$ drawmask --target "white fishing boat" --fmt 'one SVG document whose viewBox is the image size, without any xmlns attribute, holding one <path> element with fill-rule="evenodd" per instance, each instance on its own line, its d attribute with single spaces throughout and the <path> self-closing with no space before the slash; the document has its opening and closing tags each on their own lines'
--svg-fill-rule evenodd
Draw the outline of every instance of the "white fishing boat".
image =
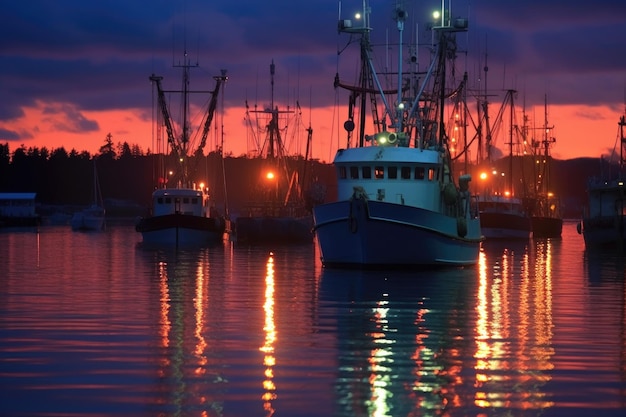
<svg viewBox="0 0 626 417">
<path fill-rule="evenodd" d="M 84 209 L 73 214 L 70 220 L 70 225 L 73 230 L 78 231 L 101 231 L 105 229 L 105 224 L 106 212 L 100 189 L 100 185 L 97 172 L 96 161 L 94 157 L 93 164 L 93 196 L 91 205 Z"/>
<path fill-rule="evenodd" d="M 626 246 L 626 174 L 624 170 L 624 149 L 626 145 L 626 138 L 624 130 L 626 126 L 626 116 L 622 115 L 619 121 L 619 143 L 620 149 L 618 166 L 609 162 L 603 169 L 607 170 L 599 177 L 589 178 L 587 185 L 587 193 L 588 201 L 581 220 L 577 225 L 578 233 L 583 235 L 586 248 L 591 249 L 603 248 L 623 250 Z"/>
<path fill-rule="evenodd" d="M 464 82 L 449 87 L 445 84 L 452 79 L 448 70 L 452 69 L 457 34 L 467 31 L 467 19 L 450 20 L 448 10 L 441 10 L 441 19 L 432 29 L 433 45 L 430 66 L 425 74 L 416 70 L 417 53 L 414 45 L 408 64 L 414 66 L 405 70 L 403 34 L 407 13 L 399 4 L 394 11 L 398 37 L 397 78 L 391 88 L 386 89 L 376 73 L 372 52 L 369 2 L 363 1 L 362 20 L 339 20 L 339 31 L 360 38 L 362 64 L 358 86 L 347 86 L 336 76 L 335 85 L 350 90 L 349 118 L 344 124 L 348 137 L 346 149 L 338 149 L 333 161 L 337 175 L 337 200 L 314 207 L 314 226 L 324 266 L 377 267 L 461 266 L 475 264 L 478 258 L 482 236 L 477 206 L 469 190 L 471 177 L 468 173 L 455 178 L 444 119 L 445 94 L 464 88 Z M 359 98 L 360 115 L 356 146 L 350 145 L 355 127 L 353 110 Z M 373 116 L 374 128 L 369 135 L 365 133 L 366 112 Z M 365 109 L 369 101 L 371 108 Z"/>
<path fill-rule="evenodd" d="M 157 131 L 161 131 L 160 127 L 165 126 L 169 155 L 161 154 L 158 186 L 152 194 L 151 215 L 138 219 L 135 229 L 142 234 L 143 242 L 148 244 L 185 245 L 206 245 L 223 241 L 226 226 L 226 219 L 216 208 L 215 202 L 211 200 L 209 183 L 202 180 L 201 175 L 196 168 L 198 161 L 204 159 L 203 150 L 217 104 L 217 98 L 221 87 L 227 80 L 226 73 L 223 69 L 221 75 L 213 77 L 216 84 L 203 116 L 204 123 L 198 127 L 198 135 L 192 135 L 189 117 L 189 93 L 190 69 L 197 66 L 190 63 L 186 52 L 185 61 L 177 66 L 183 70 L 183 91 L 167 91 L 171 93 L 179 93 L 181 97 L 182 116 L 178 126 L 171 119 L 168 104 L 161 83 L 163 77 L 154 75 L 150 77 L 158 95 L 157 106 Z M 175 126 L 180 127 L 180 132 L 175 132 Z M 194 138 L 200 138 L 196 146 Z M 165 143 L 159 138 L 159 143 Z"/>
</svg>

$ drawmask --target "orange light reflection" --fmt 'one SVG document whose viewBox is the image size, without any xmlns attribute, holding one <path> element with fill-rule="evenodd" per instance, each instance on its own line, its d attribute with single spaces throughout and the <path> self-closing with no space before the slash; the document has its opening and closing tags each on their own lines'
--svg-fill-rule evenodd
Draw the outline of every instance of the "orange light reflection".
<svg viewBox="0 0 626 417">
<path fill-rule="evenodd" d="M 266 264 L 265 289 L 265 301 L 263 307 L 265 318 L 263 329 L 265 333 L 265 343 L 259 350 L 265 353 L 263 363 L 266 368 L 264 374 L 263 388 L 265 391 L 262 396 L 263 406 L 267 416 L 272 416 L 275 412 L 273 401 L 277 398 L 276 391 L 276 387 L 273 381 L 273 368 L 276 364 L 276 359 L 274 356 L 274 344 L 276 341 L 276 331 L 274 319 L 274 306 L 275 302 L 274 298 L 275 284 L 274 273 L 275 275 L 273 254 L 271 252 Z"/>
<path fill-rule="evenodd" d="M 479 286 L 477 295 L 475 337 L 476 342 L 475 361 L 475 405 L 482 408 L 539 409 L 551 407 L 553 403 L 541 389 L 551 378 L 546 372 L 554 367 L 550 361 L 553 354 L 552 341 L 552 307 L 551 242 L 532 242 L 539 246 L 533 263 L 530 259 L 527 247 L 523 252 L 505 248 L 497 262 L 488 262 L 485 250 L 481 251 L 479 259 Z M 493 264 L 492 270 L 487 269 L 489 264 Z"/>
</svg>

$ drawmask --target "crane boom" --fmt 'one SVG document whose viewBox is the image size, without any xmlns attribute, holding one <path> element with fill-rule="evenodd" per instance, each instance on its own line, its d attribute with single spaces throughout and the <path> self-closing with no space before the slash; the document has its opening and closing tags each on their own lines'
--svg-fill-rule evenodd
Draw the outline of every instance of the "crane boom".
<svg viewBox="0 0 626 417">
<path fill-rule="evenodd" d="M 211 98 L 208 108 L 207 112 L 207 116 L 204 124 L 200 143 L 197 152 L 202 153 L 204 147 L 205 147 L 208 134 L 212 121 L 217 105 L 217 100 L 219 93 L 221 85 L 225 83 L 229 79 L 226 75 L 226 70 L 222 69 L 220 76 L 216 76 L 212 77 L 216 80 L 216 85 Z"/>
<path fill-rule="evenodd" d="M 163 77 L 152 74 L 149 78 L 156 85 L 158 96 L 158 104 L 162 114 L 166 128 L 168 140 L 168 142 L 177 156 L 180 154 L 180 148 L 177 143 L 174 134 L 173 128 L 166 101 L 164 91 L 162 88 L 161 83 Z"/>
</svg>

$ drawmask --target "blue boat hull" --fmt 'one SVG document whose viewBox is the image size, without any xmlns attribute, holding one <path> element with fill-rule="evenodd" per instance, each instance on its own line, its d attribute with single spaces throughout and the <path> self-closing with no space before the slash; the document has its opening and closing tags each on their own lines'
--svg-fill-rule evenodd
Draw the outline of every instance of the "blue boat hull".
<svg viewBox="0 0 626 417">
<path fill-rule="evenodd" d="M 322 261 L 325 266 L 368 267 L 381 267 L 438 266 L 450 265 L 460 266 L 477 264 L 481 240 L 480 223 L 477 218 L 463 222 L 466 232 L 460 232 L 458 219 L 435 212 L 405 205 L 366 200 L 355 199 L 321 205 L 314 208 L 315 230 L 321 253 Z"/>
</svg>

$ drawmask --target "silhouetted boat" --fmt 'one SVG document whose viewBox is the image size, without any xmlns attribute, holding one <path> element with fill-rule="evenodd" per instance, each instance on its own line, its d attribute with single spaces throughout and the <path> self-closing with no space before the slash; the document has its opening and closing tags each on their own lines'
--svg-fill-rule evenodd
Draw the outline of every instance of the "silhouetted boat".
<svg viewBox="0 0 626 417">
<path fill-rule="evenodd" d="M 161 85 L 162 77 L 153 74 L 150 78 L 157 91 L 158 97 L 157 123 L 160 131 L 163 124 L 167 133 L 167 140 L 171 153 L 169 160 L 173 163 L 170 170 L 165 165 L 165 155 L 161 154 L 161 162 L 159 187 L 152 194 L 151 216 L 140 218 L 136 224 L 136 230 L 142 234 L 143 243 L 152 244 L 193 245 L 205 245 L 222 241 L 226 228 L 226 219 L 215 208 L 214 202 L 210 199 L 208 184 L 200 179 L 190 162 L 201 156 L 217 104 L 217 99 L 220 88 L 227 79 L 224 69 L 220 76 L 215 76 L 216 85 L 206 110 L 198 147 L 192 150 L 190 126 L 188 119 L 189 109 L 189 69 L 198 65 L 190 65 L 189 59 L 185 53 L 185 61 L 177 66 L 183 69 L 183 91 L 173 91 L 182 95 L 182 116 L 180 121 L 181 133 L 175 133 L 173 123 L 170 116 L 164 90 Z"/>
<path fill-rule="evenodd" d="M 478 202 L 480 214 L 481 229 L 486 239 L 527 239 L 531 237 L 531 219 L 523 199 L 517 196 L 514 181 L 513 159 L 514 133 L 514 98 L 515 90 L 508 90 L 503 105 L 503 109 L 509 103 L 510 119 L 509 152 L 509 172 L 503 173 L 492 172 L 492 187 L 479 195 Z M 506 181 L 506 187 L 502 184 L 497 184 L 502 180 Z"/>
<path fill-rule="evenodd" d="M 626 144 L 626 139 L 624 129 L 626 125 L 626 116 L 622 115 L 618 123 L 619 127 L 619 141 L 620 145 L 619 162 L 616 169 L 609 161 L 607 165 L 607 172 L 602 172 L 600 177 L 589 178 L 587 185 L 587 204 L 581 220 L 577 226 L 578 232 L 583 235 L 586 248 L 606 248 L 623 250 L 626 246 L 626 197 L 625 186 L 626 176 L 624 172 L 624 148 Z M 601 163 L 605 162 L 601 159 Z"/>
<path fill-rule="evenodd" d="M 534 197 L 530 199 L 532 203 L 530 209 L 532 234 L 534 238 L 556 238 L 561 237 L 563 221 L 561 214 L 561 207 L 560 201 L 551 188 L 552 166 L 552 159 L 550 149 L 551 145 L 555 143 L 556 139 L 549 134 L 554 127 L 548 125 L 547 114 L 547 97 L 544 106 L 544 124 L 542 128 L 543 134 L 541 140 L 532 140 L 533 148 L 538 150 L 534 155 L 537 160 L 534 165 L 537 169 L 535 177 L 535 182 Z"/>
<path fill-rule="evenodd" d="M 441 10 L 441 23 L 432 27 L 433 50 L 432 63 L 426 75 L 418 77 L 414 67 L 408 68 L 402 54 L 402 40 L 408 12 L 397 5 L 393 15 L 399 34 L 398 76 L 389 90 L 385 90 L 375 70 L 370 39 L 370 6 L 364 0 L 361 20 L 339 20 L 340 32 L 360 37 L 362 64 L 357 87 L 342 84 L 337 73 L 334 84 L 351 91 L 348 120 L 344 124 L 348 137 L 347 148 L 338 150 L 334 158 L 338 185 L 337 201 L 314 206 L 315 229 L 324 266 L 371 267 L 420 267 L 436 265 L 468 265 L 477 263 L 482 237 L 478 211 L 469 191 L 470 175 L 454 178 L 449 147 L 450 140 L 445 129 L 443 110 L 447 94 L 446 85 L 449 61 L 454 61 L 456 46 L 456 34 L 467 31 L 467 21 L 463 19 L 450 20 L 448 10 Z M 351 138 L 355 127 L 353 110 L 358 98 L 360 102 L 360 120 L 356 146 L 352 147 Z M 365 135 L 365 122 L 367 113 L 374 116 L 374 133 Z M 465 87 L 465 82 L 449 88 L 457 93 Z M 417 52 L 412 55 L 417 61 Z M 369 101 L 371 108 L 365 108 Z"/>
<path fill-rule="evenodd" d="M 295 110 L 280 110 L 274 103 L 274 85 L 275 65 L 273 61 L 270 66 L 271 84 L 271 99 L 269 107 L 261 110 L 256 109 L 247 111 L 247 119 L 251 129 L 253 124 L 250 113 L 260 114 L 264 117 L 262 129 L 266 129 L 266 138 L 259 147 L 257 160 L 260 171 L 257 176 L 250 179 L 249 198 L 238 217 L 234 221 L 234 239 L 239 243 L 252 244 L 275 243 L 311 243 L 314 237 L 312 213 L 305 197 L 308 187 L 307 168 L 312 130 L 307 128 L 307 150 L 304 158 L 288 157 L 285 144 L 285 139 L 281 133 L 287 131 L 282 118 L 294 114 Z M 292 125 L 298 130 L 300 123 L 299 118 L 299 104 L 297 108 L 296 120 Z"/>
<path fill-rule="evenodd" d="M 70 220 L 71 229 L 78 231 L 101 231 L 105 229 L 105 220 L 106 212 L 101 193 L 95 158 L 93 159 L 93 195 L 92 202 L 90 206 L 80 211 L 74 213 Z"/>
</svg>

